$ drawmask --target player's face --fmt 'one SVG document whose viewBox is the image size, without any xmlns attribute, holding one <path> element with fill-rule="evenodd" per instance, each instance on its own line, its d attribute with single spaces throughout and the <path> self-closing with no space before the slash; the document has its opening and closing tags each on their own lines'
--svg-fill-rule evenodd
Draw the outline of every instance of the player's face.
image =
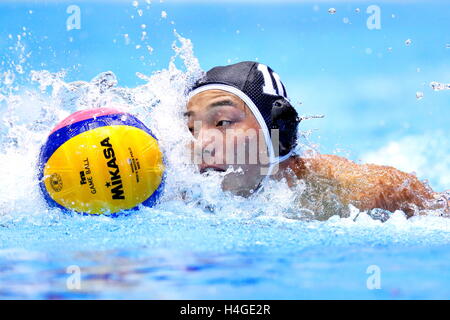
<svg viewBox="0 0 450 320">
<path fill-rule="evenodd" d="M 234 171 L 225 176 L 222 185 L 223 189 L 244 196 L 251 194 L 257 188 L 263 177 L 261 169 L 267 161 L 267 149 L 261 128 L 253 114 L 240 98 L 230 93 L 220 90 L 208 90 L 197 94 L 188 101 L 186 114 L 189 128 L 195 139 L 192 145 L 193 160 L 199 167 L 200 172 L 206 174 L 210 170 L 223 172 L 230 168 Z"/>
</svg>

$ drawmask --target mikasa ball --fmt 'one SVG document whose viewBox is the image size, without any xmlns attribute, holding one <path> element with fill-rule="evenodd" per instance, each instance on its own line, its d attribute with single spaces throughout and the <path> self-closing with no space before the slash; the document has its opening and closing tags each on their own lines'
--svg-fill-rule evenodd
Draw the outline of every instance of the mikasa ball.
<svg viewBox="0 0 450 320">
<path fill-rule="evenodd" d="M 41 149 L 39 160 L 39 179 L 42 192 L 49 205 L 75 211 L 80 213 L 93 215 L 106 214 L 115 216 L 124 210 L 135 209 L 140 205 L 151 206 L 155 204 L 162 191 L 164 170 L 163 155 L 159 147 L 157 139 L 147 127 L 133 115 L 110 108 L 101 108 L 76 112 L 59 123 L 50 134 L 47 140 Z"/>
</svg>

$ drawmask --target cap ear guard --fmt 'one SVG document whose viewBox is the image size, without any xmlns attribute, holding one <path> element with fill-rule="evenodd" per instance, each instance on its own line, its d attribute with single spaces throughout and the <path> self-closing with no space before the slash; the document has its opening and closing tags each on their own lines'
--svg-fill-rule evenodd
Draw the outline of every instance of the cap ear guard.
<svg viewBox="0 0 450 320">
<path fill-rule="evenodd" d="M 281 98 L 273 102 L 272 106 L 271 115 L 271 129 L 279 129 L 279 152 L 280 156 L 284 156 L 294 149 L 297 143 L 297 127 L 301 120 L 298 116 L 298 114 L 294 107 L 284 98 Z"/>
</svg>

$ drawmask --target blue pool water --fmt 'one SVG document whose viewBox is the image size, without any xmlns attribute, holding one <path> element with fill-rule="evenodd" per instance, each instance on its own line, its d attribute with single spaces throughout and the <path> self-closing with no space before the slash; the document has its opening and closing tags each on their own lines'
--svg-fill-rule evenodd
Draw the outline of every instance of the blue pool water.
<svg viewBox="0 0 450 320">
<path fill-rule="evenodd" d="M 450 188 L 450 145 L 449 140 L 450 90 L 433 91 L 430 82 L 450 83 L 450 5 L 445 1 L 392 2 L 380 1 L 381 30 L 369 30 L 366 25 L 368 2 L 321 1 L 285 2 L 232 2 L 134 1 L 1 1 L 0 6 L 0 145 L 0 299 L 329 299 L 448 299 L 450 295 L 450 219 L 430 215 L 406 219 L 400 211 L 383 224 L 354 209 L 350 218 L 339 218 L 338 213 L 326 221 L 306 221 L 294 203 L 296 190 L 290 190 L 280 181 L 254 199 L 244 199 L 225 194 L 217 187 L 217 178 L 196 175 L 183 157 L 183 146 L 189 135 L 181 118 L 184 85 L 212 66 L 255 59 L 269 65 L 280 74 L 301 115 L 326 115 L 323 119 L 304 120 L 301 131 L 312 131 L 302 148 L 315 147 L 324 153 L 334 153 L 358 161 L 393 165 L 426 180 L 437 192 Z M 168 161 L 166 193 L 158 206 L 139 210 L 115 219 L 64 214 L 57 209 L 49 209 L 41 198 L 35 175 L 37 153 L 50 129 L 60 120 L 75 110 L 114 104 L 125 106 L 145 122 L 160 139 Z M 81 14 L 81 29 L 66 31 L 67 7 L 78 4 Z M 80 270 L 80 287 L 70 287 L 74 270 Z M 379 276 L 379 289 L 371 287 L 373 276 Z M 187 201 L 181 201 L 180 191 L 188 191 Z M 101 80 L 112 88 L 100 90 Z M 336 8 L 336 14 L 327 13 L 330 8 Z"/>
</svg>

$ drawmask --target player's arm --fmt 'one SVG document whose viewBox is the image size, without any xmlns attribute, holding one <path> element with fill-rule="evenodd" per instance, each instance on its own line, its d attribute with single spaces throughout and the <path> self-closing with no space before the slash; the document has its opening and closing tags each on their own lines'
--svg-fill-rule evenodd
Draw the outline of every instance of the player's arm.
<svg viewBox="0 0 450 320">
<path fill-rule="evenodd" d="M 347 159 L 334 155 L 319 155 L 312 158 L 304 158 L 300 159 L 303 170 L 303 178 L 312 185 L 322 184 L 327 186 L 328 190 L 334 193 L 343 205 L 351 204 L 361 210 L 367 210 L 375 208 L 382 208 L 392 212 L 398 209 L 404 211 L 409 217 L 422 211 L 436 208 L 435 193 L 427 186 L 418 179 L 415 175 L 403 172 L 392 167 L 370 164 L 357 164 Z"/>
</svg>

